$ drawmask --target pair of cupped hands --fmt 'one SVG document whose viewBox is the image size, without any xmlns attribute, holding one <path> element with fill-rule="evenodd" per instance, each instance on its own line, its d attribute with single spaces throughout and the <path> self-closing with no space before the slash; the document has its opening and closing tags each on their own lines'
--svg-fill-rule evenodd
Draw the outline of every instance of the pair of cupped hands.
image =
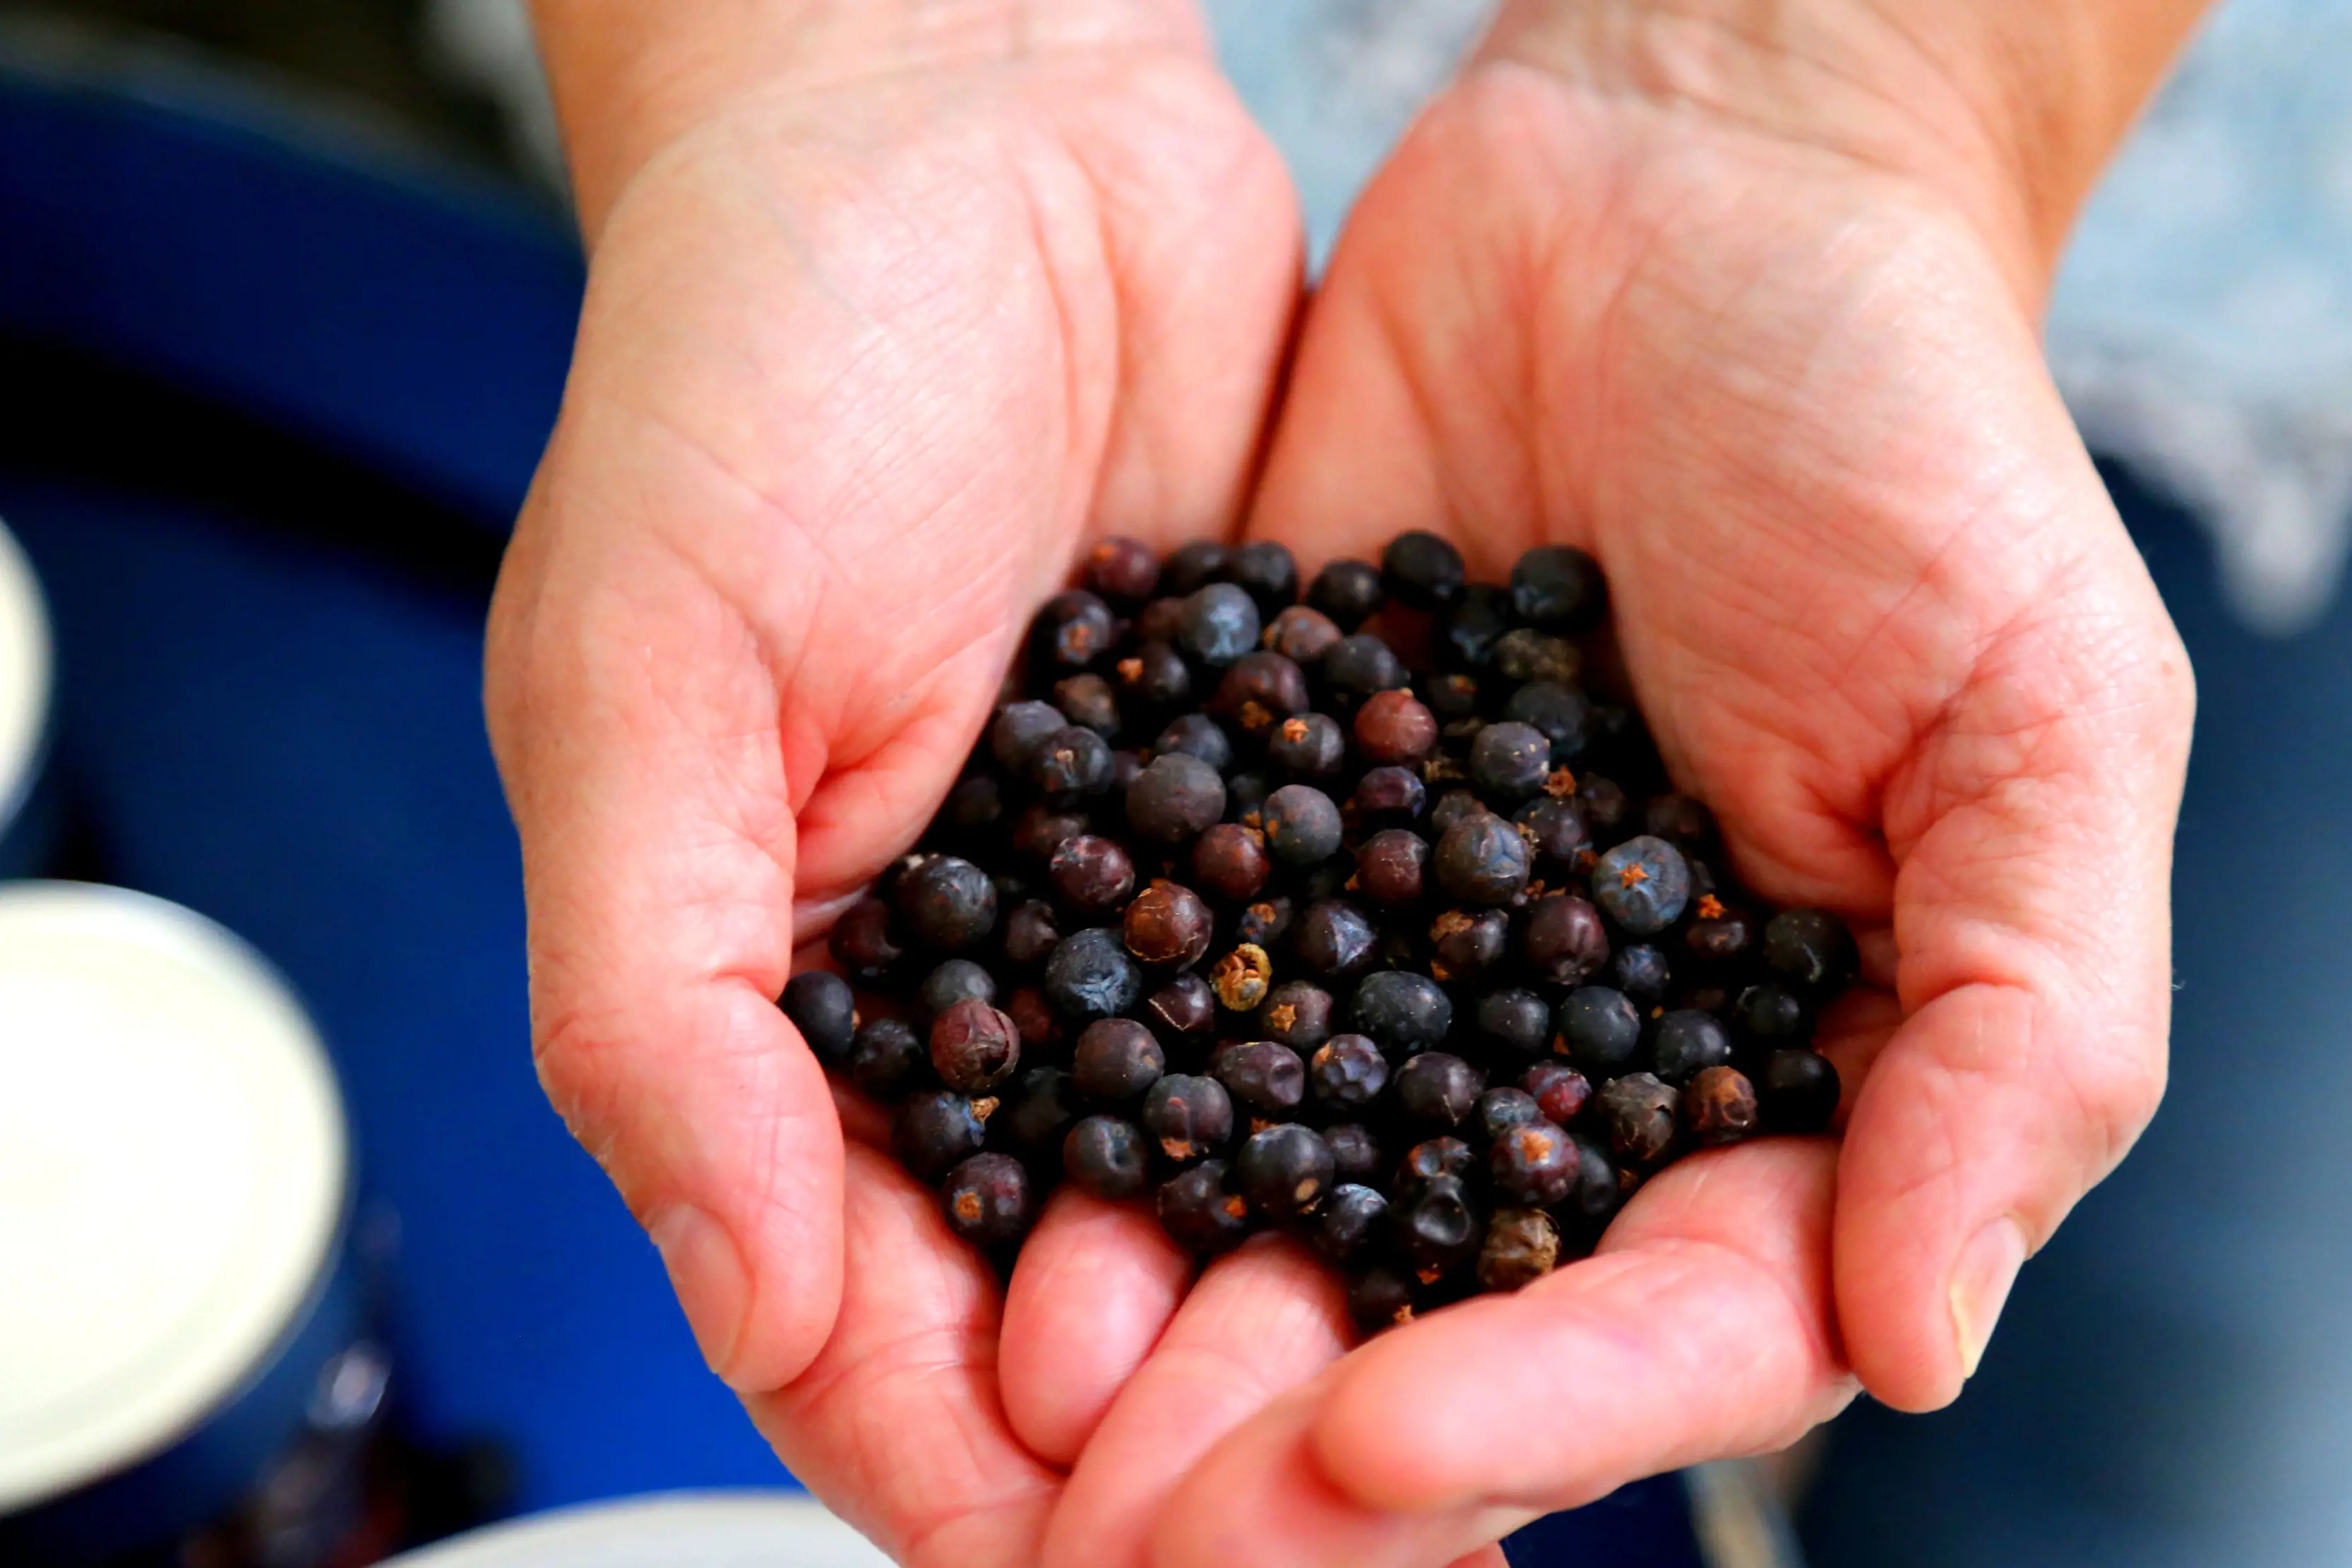
<svg viewBox="0 0 2352 1568">
<path fill-rule="evenodd" d="M 623 164 L 580 168 L 593 263 L 569 393 L 500 583 L 491 632 L 488 713 L 525 850 L 537 1061 L 551 1099 L 656 1242 L 703 1351 L 798 1478 L 901 1561 L 966 1568 L 1493 1563 L 1509 1529 L 1664 1468 L 1784 1447 L 1864 1389 L 1902 1409 L 1942 1405 L 1972 1372 L 2019 1266 L 2129 1145 L 2160 1095 L 2168 1016 L 2168 860 L 2193 700 L 2186 657 L 2043 369 L 2035 322 L 2054 239 L 1929 61 L 1861 49 L 1842 64 L 1670 19 L 1551 22 L 1561 7 L 1517 6 L 1418 122 L 1362 198 L 1321 287 L 1302 295 L 1299 216 L 1281 162 L 1219 75 L 1199 20 L 1175 0 L 1063 5 L 1056 23 L 896 41 L 883 58 L 785 72 L 677 120 Z M 1774 1140 L 1686 1160 L 1640 1190 L 1592 1260 L 1351 1348 L 1339 1285 L 1287 1241 L 1261 1238 L 1198 1275 L 1146 1214 L 1057 1193 L 1003 1289 L 889 1156 L 878 1113 L 833 1089 L 773 1000 L 837 911 L 922 829 L 980 733 L 1026 619 L 1097 537 L 1280 538 L 1312 570 L 1415 527 L 1446 533 L 1486 580 L 1538 541 L 1578 543 L 1605 564 L 1630 677 L 1679 784 L 1717 808 L 1739 873 L 1775 902 L 1833 907 L 1861 932 L 1870 988 L 1832 1013 L 1823 1041 L 1848 1085 L 1843 1140 Z"/>
</svg>

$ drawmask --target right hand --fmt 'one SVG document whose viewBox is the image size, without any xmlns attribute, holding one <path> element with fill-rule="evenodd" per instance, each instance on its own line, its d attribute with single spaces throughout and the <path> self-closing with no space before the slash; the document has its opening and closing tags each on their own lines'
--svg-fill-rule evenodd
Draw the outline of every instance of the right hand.
<svg viewBox="0 0 2352 1568">
<path fill-rule="evenodd" d="M 515 534 L 491 617 L 486 706 L 525 859 L 535 1055 L 551 1099 L 659 1244 L 700 1345 L 796 1474 L 902 1560 L 981 1565 L 1033 1562 L 1064 1470 L 1190 1277 L 1149 1220 L 1065 1197 L 1046 1219 L 1146 1296 L 1057 1288 L 1042 1330 L 1070 1354 L 997 1390 L 997 1284 L 851 1113 L 774 1004 L 799 947 L 918 834 L 961 768 L 1032 608 L 1064 580 L 1088 536 L 1119 531 L 1156 544 L 1232 532 L 1244 501 L 1300 286 L 1299 222 L 1282 165 L 1218 74 L 1198 19 L 1181 0 L 1080 0 L 1010 8 L 865 0 L 786 38 L 799 52 L 772 68 L 725 57 L 726 88 L 592 155 L 573 139 L 593 267 L 561 420 Z M 637 107 L 716 57 L 641 69 Z M 857 57 L 810 45 L 865 32 Z M 609 28 L 575 36 L 613 51 Z"/>
</svg>

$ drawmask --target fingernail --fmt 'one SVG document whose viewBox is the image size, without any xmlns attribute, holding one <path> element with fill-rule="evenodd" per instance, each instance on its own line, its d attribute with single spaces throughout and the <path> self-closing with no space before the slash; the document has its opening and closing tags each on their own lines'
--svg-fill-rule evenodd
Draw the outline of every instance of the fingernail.
<svg viewBox="0 0 2352 1568">
<path fill-rule="evenodd" d="M 1964 1378 L 1974 1376 L 2028 1250 L 2025 1235 L 2014 1218 L 2004 1215 L 1984 1225 L 1963 1249 L 1951 1279 L 1948 1295 Z"/>
<path fill-rule="evenodd" d="M 657 1211 L 649 1220 L 646 1231 L 659 1252 L 705 1362 L 713 1373 L 724 1379 L 742 1328 L 748 1305 L 749 1278 L 737 1248 L 725 1229 L 701 1210 L 689 1205 L 677 1205 Z"/>
</svg>

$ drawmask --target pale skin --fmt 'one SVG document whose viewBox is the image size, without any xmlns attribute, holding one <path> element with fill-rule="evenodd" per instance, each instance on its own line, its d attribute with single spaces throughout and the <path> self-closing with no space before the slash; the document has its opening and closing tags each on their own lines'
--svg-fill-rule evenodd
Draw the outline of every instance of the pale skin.
<svg viewBox="0 0 2352 1568">
<path fill-rule="evenodd" d="M 2198 7 L 2182 0 L 1955 7 L 1856 1 L 1518 4 L 1368 192 L 1318 297 L 1301 300 L 1297 215 L 1280 164 L 1216 74 L 1198 17 L 1181 0 L 772 0 L 682 9 L 622 0 L 541 0 L 593 264 L 574 372 L 493 612 L 488 713 L 526 854 L 537 1057 L 551 1098 L 659 1243 L 699 1343 L 796 1475 L 903 1561 L 946 1564 L 1489 1564 L 1509 1528 L 1665 1467 L 1785 1446 L 1865 1388 L 1907 1410 L 1948 1403 L 1975 1365 L 2019 1264 L 2126 1150 L 2161 1094 L 2168 1011 L 2169 843 L 2194 701 L 2187 660 L 2041 365 L 2036 320 L 2067 221 Z M 1611 573 L 1628 669 L 1679 781 L 1717 806 L 1741 873 L 1771 898 L 1835 906 L 1863 931 L 1873 991 L 1845 1005 L 1830 1045 L 1850 1085 L 1843 1142 L 1774 1142 L 1689 1160 L 1640 1192 L 1596 1258 L 1519 1293 L 1435 1315 L 1352 1354 L 1336 1285 L 1284 1242 L 1256 1241 L 1198 1278 L 1143 1215 L 1057 1196 L 1003 1293 L 882 1151 L 875 1113 L 835 1093 L 772 999 L 835 910 L 919 831 L 978 733 L 1024 620 L 1094 537 L 1273 536 L 1313 566 L 1415 526 L 1444 530 L 1486 576 L 1541 539 L 1591 548 Z"/>
</svg>

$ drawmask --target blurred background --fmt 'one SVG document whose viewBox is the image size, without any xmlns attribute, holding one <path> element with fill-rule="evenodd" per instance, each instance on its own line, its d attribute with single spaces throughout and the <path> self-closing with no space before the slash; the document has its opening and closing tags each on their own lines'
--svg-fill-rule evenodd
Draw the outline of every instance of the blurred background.
<svg viewBox="0 0 2352 1568">
<path fill-rule="evenodd" d="M 518 0 L 6 0 L 0 23 L 0 508 L 38 580 L 54 650 L 53 701 L 25 758 L 31 790 L 0 862 L 157 894 L 235 932 L 299 1000 L 341 1084 L 349 1197 L 311 1295 L 272 1349 L 310 1392 L 225 1449 L 205 1487 L 142 1485 L 140 1520 L 210 1511 L 170 1542 L 110 1540 L 51 1509 L 38 1531 L 0 1533 L 0 1563 L 356 1563 L 483 1520 L 652 1491 L 778 1486 L 775 1461 L 698 1360 L 647 1243 L 542 1103 L 529 1061 L 516 852 L 478 718 L 479 634 L 501 544 L 557 406 L 583 277 L 551 121 Z M 2352 1350 L 2338 1329 L 2352 1281 L 2351 1150 L 2331 1119 L 2352 1088 L 2341 885 L 2352 865 L 2340 781 L 2352 760 L 2352 619 L 2336 591 L 2352 489 L 2352 99 L 2340 90 L 2352 7 L 2314 0 L 2228 0 L 2099 197 L 2068 264 L 2052 327 L 2052 357 L 2197 662 L 2203 705 L 2179 848 L 2176 1087 L 2143 1147 L 2023 1277 L 1982 1373 L 1951 1412 L 1899 1418 L 1864 1404 L 1777 1469 L 1668 1478 L 1528 1533 L 1514 1560 L 1588 1564 L 2297 1565 L 2352 1559 Z M 1486 0 L 1222 0 L 1210 5 L 1231 70 L 1297 170 L 1319 256 L 1363 176 L 1486 17 Z M 12 1343 L 0 1353 L 0 1516 L 58 1501 L 7 1489 Z M 0 1296 L 46 1288 L 41 1259 L 0 1261 Z M 296 1330 L 347 1294 L 332 1343 L 304 1346 Z M 226 1387 L 203 1438 L 258 1395 Z"/>
</svg>

